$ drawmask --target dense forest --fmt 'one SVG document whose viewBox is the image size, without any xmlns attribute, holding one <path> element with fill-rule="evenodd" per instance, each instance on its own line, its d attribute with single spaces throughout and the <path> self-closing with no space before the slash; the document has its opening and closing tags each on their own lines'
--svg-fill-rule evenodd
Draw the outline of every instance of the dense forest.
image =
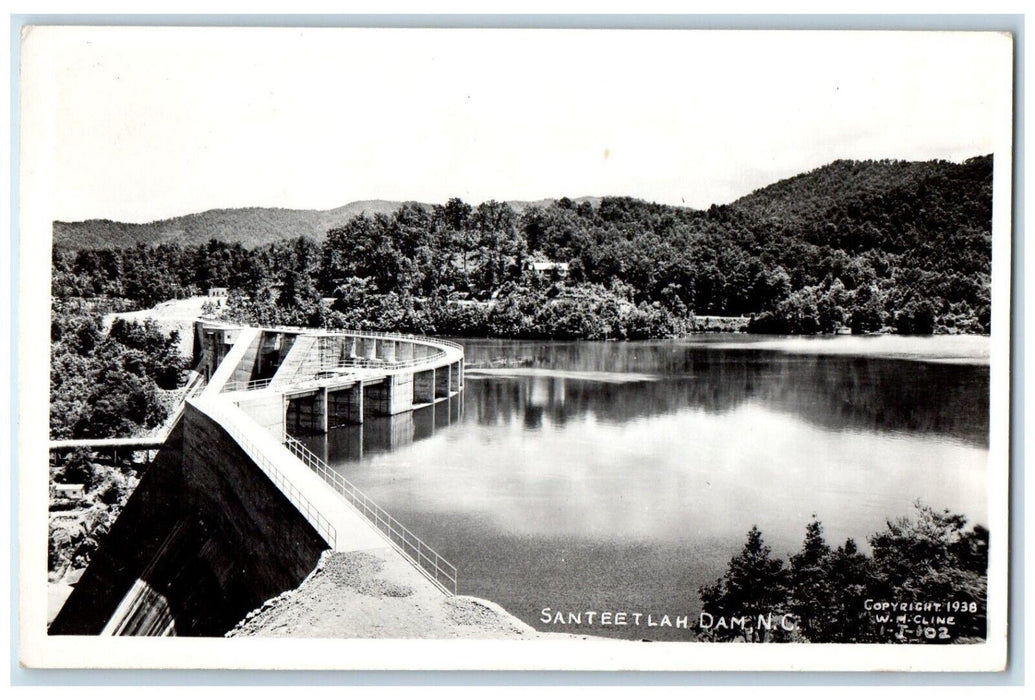
<svg viewBox="0 0 1035 700">
<path fill-rule="evenodd" d="M 167 335 L 161 332 L 153 321 L 138 323 L 116 318 L 105 333 L 98 314 L 77 303 L 55 302 L 51 320 L 50 439 L 126 437 L 154 428 L 166 418 L 168 410 L 162 391 L 176 389 L 188 361 L 178 352 L 179 338 L 175 331 Z"/>
<path fill-rule="evenodd" d="M 694 316 L 746 316 L 750 332 L 809 334 L 838 332 L 989 333 L 990 317 L 992 157 L 987 155 L 963 162 L 840 161 L 762 189 L 731 204 L 700 211 L 619 197 L 588 201 L 561 200 L 519 208 L 491 200 L 474 207 L 456 198 L 442 205 L 403 204 L 392 213 L 361 214 L 317 237 L 299 236 L 248 248 L 249 231 L 222 232 L 204 244 L 185 245 L 175 240 L 108 249 L 75 246 L 67 230 L 53 252 L 53 294 L 56 299 L 107 298 L 143 307 L 168 299 L 200 294 L 212 287 L 228 287 L 231 295 L 221 313 L 241 321 L 466 335 L 535 338 L 640 338 L 674 336 L 693 329 Z M 532 269 L 531 262 L 567 264 Z"/>
<path fill-rule="evenodd" d="M 966 517 L 917 502 L 915 516 L 888 520 L 885 529 L 868 538 L 872 553 L 867 555 L 850 539 L 836 549 L 825 542 L 821 523 L 815 520 L 808 525 L 801 550 L 790 556 L 787 564 L 773 555 L 756 526 L 751 529 L 742 550 L 730 560 L 727 571 L 713 584 L 701 588 L 703 637 L 711 641 L 847 643 L 953 643 L 982 641 L 986 636 L 987 574 L 989 531 L 979 524 L 968 529 Z"/>
</svg>

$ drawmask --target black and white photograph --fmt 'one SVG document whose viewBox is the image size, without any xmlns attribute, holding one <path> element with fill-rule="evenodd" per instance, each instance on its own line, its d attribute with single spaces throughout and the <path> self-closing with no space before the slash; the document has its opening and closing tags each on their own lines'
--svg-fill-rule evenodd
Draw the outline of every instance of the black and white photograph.
<svg viewBox="0 0 1035 700">
<path fill-rule="evenodd" d="M 20 45 L 19 533 L 20 661 L 31 668 L 93 668 L 997 671 L 1007 662 L 1007 625 L 1013 37 L 989 31 L 788 31 L 90 26 L 24 26 Z"/>
</svg>

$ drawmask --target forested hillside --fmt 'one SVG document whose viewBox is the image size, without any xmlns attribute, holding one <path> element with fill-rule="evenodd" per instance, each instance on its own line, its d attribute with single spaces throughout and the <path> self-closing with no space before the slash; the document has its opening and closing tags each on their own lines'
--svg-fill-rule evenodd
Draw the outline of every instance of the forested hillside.
<svg viewBox="0 0 1035 700">
<path fill-rule="evenodd" d="M 161 300 L 201 293 L 213 286 L 231 287 L 227 316 L 241 320 L 510 337 L 637 338 L 677 335 L 691 328 L 694 315 L 751 316 L 750 331 L 785 333 L 866 332 L 935 333 L 988 333 L 990 320 L 991 203 L 992 157 L 984 156 L 958 164 L 946 162 L 840 161 L 762 189 L 731 204 L 698 211 L 621 197 L 563 199 L 543 204 L 487 202 L 473 207 L 456 198 L 442 205 L 403 204 L 391 213 L 362 214 L 333 225 L 324 236 L 298 235 L 298 228 L 278 229 L 274 219 L 258 228 L 261 244 L 227 243 L 215 229 L 206 243 L 187 246 L 159 235 L 131 248 L 86 249 L 54 245 L 54 297 L 112 297 L 147 306 Z M 567 269 L 530 269 L 529 262 L 567 263 Z"/>
<path fill-rule="evenodd" d="M 50 433 L 52 439 L 124 437 L 138 435 L 159 425 L 167 416 L 167 406 L 162 397 L 162 390 L 171 391 L 179 386 L 188 359 L 178 354 L 178 334 L 165 336 L 152 320 L 141 324 L 116 318 L 106 333 L 98 316 L 73 301 L 54 303 L 51 322 Z"/>
</svg>

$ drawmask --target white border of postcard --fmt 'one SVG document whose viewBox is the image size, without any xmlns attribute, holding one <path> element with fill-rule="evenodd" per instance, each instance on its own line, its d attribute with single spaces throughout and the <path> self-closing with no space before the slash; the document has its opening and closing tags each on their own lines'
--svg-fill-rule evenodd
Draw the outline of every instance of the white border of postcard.
<svg viewBox="0 0 1035 700">
<path fill-rule="evenodd" d="M 51 217 L 51 136 L 58 120 L 56 96 L 47 78 L 55 52 L 60 50 L 60 27 L 53 30 L 48 49 L 21 57 L 20 192 L 19 388 L 19 526 L 20 660 L 26 666 L 63 668 L 350 669 L 419 670 L 433 669 L 550 670 L 700 670 L 995 671 L 1005 667 L 1007 631 L 1010 311 L 1013 45 L 1010 35 L 989 33 L 991 75 L 999 94 L 994 157 L 993 244 L 989 502 L 991 540 L 988 585 L 988 636 L 985 644 L 940 646 L 671 643 L 644 644 L 613 640 L 538 640 L 534 641 L 118 638 L 49 637 L 46 633 L 47 469 L 47 444 L 49 308 Z M 417 52 L 426 31 L 444 31 L 412 29 L 410 49 Z M 531 33 L 556 30 L 495 30 L 469 29 L 456 31 L 522 31 Z"/>
</svg>

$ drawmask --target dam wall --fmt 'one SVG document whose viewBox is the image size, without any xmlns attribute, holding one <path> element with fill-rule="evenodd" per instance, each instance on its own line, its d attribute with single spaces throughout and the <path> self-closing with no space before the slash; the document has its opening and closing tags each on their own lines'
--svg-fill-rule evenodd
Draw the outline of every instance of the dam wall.
<svg viewBox="0 0 1035 700">
<path fill-rule="evenodd" d="M 463 350 L 453 342 L 380 333 L 334 332 L 282 328 L 264 329 L 200 322 L 196 326 L 197 370 L 208 380 L 200 394 L 187 400 L 171 433 L 49 629 L 55 635 L 220 636 L 265 601 L 299 585 L 328 548 L 340 551 L 391 550 L 415 567 L 443 593 L 456 592 L 456 570 L 415 535 L 292 438 L 291 433 L 326 433 L 330 425 L 362 424 L 365 416 L 405 415 L 409 419 L 393 423 L 389 444 L 409 444 L 416 433 L 412 412 L 416 404 L 441 404 L 448 415 L 462 386 Z"/>
<path fill-rule="evenodd" d="M 180 424 L 137 488 L 49 630 L 50 634 L 98 635 L 103 633 L 146 634 L 169 627 L 164 633 L 188 636 L 220 636 L 266 600 L 301 584 L 328 546 L 325 540 L 224 429 L 196 406 L 188 404 Z"/>
<path fill-rule="evenodd" d="M 138 485 L 92 558 L 90 563 L 49 628 L 48 634 L 71 635 L 99 635 L 120 603 L 155 558 L 158 551 L 179 523 L 188 517 L 190 510 L 185 502 L 182 472 L 182 420 L 173 429 L 148 470 L 143 474 Z"/>
</svg>

